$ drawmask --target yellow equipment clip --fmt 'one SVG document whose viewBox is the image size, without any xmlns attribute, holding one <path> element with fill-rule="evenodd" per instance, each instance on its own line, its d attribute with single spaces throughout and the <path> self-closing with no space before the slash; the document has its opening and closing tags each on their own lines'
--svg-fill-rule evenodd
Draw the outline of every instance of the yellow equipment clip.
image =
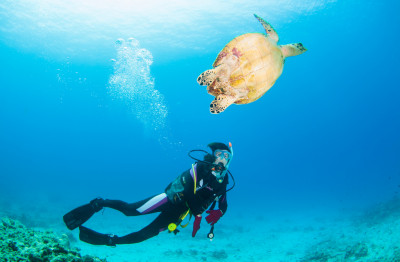
<svg viewBox="0 0 400 262">
<path fill-rule="evenodd" d="M 190 220 L 190 217 L 189 220 L 185 225 L 180 225 L 184 219 L 185 219 L 188 214 L 189 214 L 190 210 L 189 209 L 179 217 L 178 225 L 179 225 L 183 228 L 184 228 L 189 224 Z M 173 223 L 170 223 L 168 226 L 168 230 L 171 232 L 175 231 L 177 228 L 177 224 Z"/>
<path fill-rule="evenodd" d="M 168 226 L 168 230 L 171 232 L 173 232 L 175 229 L 176 231 L 177 225 L 174 223 L 170 223 Z"/>
</svg>

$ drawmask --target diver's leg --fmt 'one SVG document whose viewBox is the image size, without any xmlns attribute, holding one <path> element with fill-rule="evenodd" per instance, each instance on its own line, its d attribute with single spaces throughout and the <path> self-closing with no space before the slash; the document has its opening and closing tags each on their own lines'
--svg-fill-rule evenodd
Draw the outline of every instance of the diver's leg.
<svg viewBox="0 0 400 262">
<path fill-rule="evenodd" d="M 151 223 L 149 225 L 137 232 L 132 233 L 125 236 L 121 237 L 111 234 L 103 234 L 82 226 L 79 227 L 80 232 L 79 235 L 80 240 L 87 243 L 95 245 L 103 245 L 114 246 L 117 244 L 129 244 L 138 243 L 148 239 L 157 235 L 162 231 L 167 228 L 170 223 L 177 222 L 183 210 L 172 207 L 171 209 L 163 212 Z"/>
<path fill-rule="evenodd" d="M 99 202 L 102 207 L 107 207 L 112 208 L 121 212 L 127 216 L 135 216 L 152 213 L 164 211 L 168 205 L 168 199 L 166 193 L 161 193 L 163 194 L 156 195 L 152 197 L 133 203 L 129 203 L 119 200 L 112 200 L 106 199 Z"/>
<path fill-rule="evenodd" d="M 170 210 L 162 212 L 153 222 L 139 231 L 121 237 L 117 237 L 113 239 L 115 244 L 127 244 L 138 243 L 153 237 L 157 235 L 162 231 L 166 229 L 170 223 L 176 223 L 179 219 L 180 215 L 184 212 L 181 211 L 183 210 L 176 209 Z"/>
<path fill-rule="evenodd" d="M 64 215 L 63 219 L 68 228 L 72 230 L 80 226 L 85 222 L 96 212 L 98 212 L 105 207 L 113 208 L 121 212 L 127 216 L 134 216 L 159 212 L 166 210 L 170 205 L 166 193 L 160 194 L 135 203 L 129 204 L 123 201 L 117 200 L 111 200 L 99 198 L 93 199 L 90 203 L 77 208 Z"/>
</svg>

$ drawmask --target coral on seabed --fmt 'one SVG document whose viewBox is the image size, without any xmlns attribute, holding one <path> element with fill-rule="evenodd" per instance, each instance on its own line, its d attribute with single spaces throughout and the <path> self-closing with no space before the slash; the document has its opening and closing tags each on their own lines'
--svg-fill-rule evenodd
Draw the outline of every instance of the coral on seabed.
<svg viewBox="0 0 400 262">
<path fill-rule="evenodd" d="M 18 221 L 10 218 L 2 218 L 0 221 L 0 261 L 20 261 L 43 262 L 104 262 L 107 260 L 92 256 L 81 256 L 78 249 L 70 247 L 69 241 L 66 235 L 59 236 L 51 232 L 40 232 L 28 228 Z"/>
</svg>

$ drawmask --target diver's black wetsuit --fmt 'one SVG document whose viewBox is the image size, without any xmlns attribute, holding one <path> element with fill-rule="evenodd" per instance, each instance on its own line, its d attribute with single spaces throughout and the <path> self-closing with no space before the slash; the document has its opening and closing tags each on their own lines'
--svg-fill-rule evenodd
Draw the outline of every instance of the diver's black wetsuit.
<svg viewBox="0 0 400 262">
<path fill-rule="evenodd" d="M 162 231 L 166 229 L 170 223 L 180 224 L 180 216 L 190 209 L 191 215 L 200 215 L 208 208 L 213 201 L 218 200 L 218 207 L 224 215 L 227 209 L 226 188 L 228 181 L 228 176 L 225 176 L 222 183 L 218 182 L 211 172 L 212 166 L 205 163 L 199 162 L 190 169 L 184 172 L 171 183 L 169 184 L 164 193 L 149 198 L 138 202 L 129 204 L 119 200 L 104 200 L 101 206 L 112 208 L 121 212 L 127 216 L 136 216 L 158 212 L 162 213 L 151 223 L 139 231 L 120 237 L 113 236 L 112 240 L 109 245 L 137 243 L 158 235 Z M 81 226 L 82 241 L 85 239 L 85 230 L 89 230 Z M 105 244 L 105 243 L 93 241 L 85 241 L 93 244 Z M 196 191 L 194 185 L 194 180 L 196 180 Z"/>
</svg>

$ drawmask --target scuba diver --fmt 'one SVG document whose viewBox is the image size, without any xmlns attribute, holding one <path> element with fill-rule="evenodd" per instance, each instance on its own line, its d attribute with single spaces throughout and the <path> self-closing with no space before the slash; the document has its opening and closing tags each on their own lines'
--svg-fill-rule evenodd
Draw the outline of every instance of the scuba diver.
<svg viewBox="0 0 400 262">
<path fill-rule="evenodd" d="M 205 219 L 211 226 L 211 230 L 208 236 L 211 240 L 213 237 L 214 224 L 226 213 L 227 207 L 227 200 L 226 193 L 234 187 L 234 185 L 227 191 L 228 178 L 227 173 L 229 173 L 234 181 L 233 177 L 228 170 L 230 164 L 233 156 L 233 151 L 231 143 L 227 144 L 216 142 L 208 145 L 212 152 L 211 154 L 203 150 L 191 150 L 188 155 L 196 161 L 191 168 L 185 171 L 172 182 L 167 187 L 163 193 L 148 198 L 134 203 L 129 203 L 119 200 L 113 200 L 98 198 L 93 200 L 88 204 L 79 207 L 64 215 L 63 219 L 67 227 L 71 230 L 79 227 L 79 236 L 80 240 L 93 245 L 100 245 L 115 246 L 118 244 L 129 244 L 141 242 L 157 235 L 162 231 L 167 230 L 176 234 L 180 231 L 177 228 L 188 214 L 195 217 L 193 225 L 192 237 L 194 237 L 199 229 L 202 218 L 202 214 L 204 211 L 208 214 Z M 160 213 L 149 225 L 138 231 L 121 237 L 111 234 L 102 234 L 86 227 L 82 226 L 93 214 L 103 209 L 105 207 L 111 208 L 121 212 L 127 216 L 136 216 L 160 212 Z M 190 154 L 196 151 L 206 153 L 202 161 L 196 158 Z M 218 209 L 213 209 L 218 201 Z M 211 205 L 211 207 L 207 212 L 206 209 Z"/>
</svg>

